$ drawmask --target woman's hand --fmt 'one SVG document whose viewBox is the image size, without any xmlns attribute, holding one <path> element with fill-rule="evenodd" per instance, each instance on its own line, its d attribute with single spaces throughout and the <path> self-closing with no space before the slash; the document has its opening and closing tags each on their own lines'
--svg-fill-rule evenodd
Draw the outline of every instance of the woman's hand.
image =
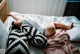
<svg viewBox="0 0 80 54">
<path fill-rule="evenodd" d="M 54 24 L 56 28 L 68 30 L 72 28 L 73 26 L 73 22 L 71 25 L 67 25 L 69 26 L 59 23 L 54 23 Z"/>
<path fill-rule="evenodd" d="M 14 17 L 12 18 L 15 19 L 17 21 L 21 20 L 20 19 L 9 13 L 8 16 Z"/>
<path fill-rule="evenodd" d="M 16 20 L 18 21 L 14 21 L 14 25 L 16 25 L 20 26 L 22 24 L 21 20 Z"/>
</svg>

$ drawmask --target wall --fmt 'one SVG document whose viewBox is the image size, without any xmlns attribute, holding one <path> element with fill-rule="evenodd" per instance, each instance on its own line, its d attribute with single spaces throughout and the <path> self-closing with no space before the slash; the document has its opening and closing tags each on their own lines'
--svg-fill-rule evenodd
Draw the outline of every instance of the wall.
<svg viewBox="0 0 80 54">
<path fill-rule="evenodd" d="M 48 15 L 50 16 L 51 15 L 58 16 L 62 16 L 64 12 L 66 4 L 67 3 L 63 0 L 7 0 L 8 5 L 8 9 L 9 11 L 13 11 L 21 13 L 34 14 Z"/>
</svg>

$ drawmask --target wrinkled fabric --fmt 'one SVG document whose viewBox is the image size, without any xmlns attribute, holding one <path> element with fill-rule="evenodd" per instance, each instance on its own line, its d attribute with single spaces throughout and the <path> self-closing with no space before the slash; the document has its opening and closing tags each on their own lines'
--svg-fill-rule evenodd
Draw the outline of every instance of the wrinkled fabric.
<svg viewBox="0 0 80 54">
<path fill-rule="evenodd" d="M 56 34 L 52 36 L 47 37 L 48 39 L 49 46 L 44 49 L 43 49 L 45 53 L 46 54 L 80 54 L 80 53 L 77 49 L 74 44 L 69 41 L 69 38 L 70 40 L 68 33 L 67 35 L 66 30 L 58 29 L 56 30 Z"/>
</svg>

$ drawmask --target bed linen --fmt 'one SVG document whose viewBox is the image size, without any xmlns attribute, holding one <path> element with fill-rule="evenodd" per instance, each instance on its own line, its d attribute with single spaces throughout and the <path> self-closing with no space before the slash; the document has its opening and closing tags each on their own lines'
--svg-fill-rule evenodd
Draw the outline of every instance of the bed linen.
<svg viewBox="0 0 80 54">
<path fill-rule="evenodd" d="M 80 32 L 80 28 L 79 27 L 80 27 L 80 21 L 75 17 L 74 16 L 69 16 L 69 17 L 55 17 L 55 16 L 43 16 L 43 15 L 37 15 L 37 14 L 20 14 L 21 13 L 11 12 L 11 14 L 13 14 L 15 16 L 23 20 L 22 20 L 25 25 L 26 23 L 29 24 L 33 26 L 43 33 L 43 29 L 46 28 L 50 23 L 54 21 L 54 22 L 60 22 L 60 23 L 63 23 L 63 24 L 68 25 L 71 24 L 72 22 L 74 22 L 74 28 L 68 31 L 71 31 L 69 32 L 70 34 L 69 35 L 70 35 L 70 40 L 76 40 L 77 41 L 77 39 L 78 39 L 78 41 L 80 41 L 80 38 L 78 36 L 80 36 L 80 33 L 77 33 L 77 35 L 71 36 L 73 34 L 73 31 L 74 31 L 74 34 L 76 34 L 75 30 L 77 29 L 78 32 Z M 6 20 L 6 22 L 4 23 L 7 30 L 7 31 L 9 31 L 9 27 L 11 26 L 11 22 L 15 20 L 12 17 L 10 17 Z M 40 54 L 44 54 L 43 51 L 37 48 L 33 47 L 30 45 L 30 47 L 31 49 L 30 50 L 31 51 L 31 54 L 37 54 L 37 53 L 39 54 L 38 52 L 40 52 Z M 26 22 L 26 17 L 28 19 Z M 78 37 L 78 38 L 75 39 L 75 37 Z M 30 23 L 30 21 L 33 21 Z M 35 25 L 38 25 L 38 26 L 35 26 Z M 35 20 L 34 19 L 35 18 Z M 70 18 L 68 19 L 68 18 Z M 44 21 L 44 20 L 46 20 Z M 37 23 L 39 23 L 37 24 Z M 70 33 L 70 32 L 72 32 Z M 29 20 L 29 21 L 28 20 Z M 66 21 L 66 22 L 65 21 Z M 64 22 L 65 22 L 65 23 Z M 44 26 L 45 25 L 45 26 Z M 72 34 L 71 33 L 72 33 Z M 35 52 L 36 51 L 36 52 Z"/>
<path fill-rule="evenodd" d="M 63 17 L 51 16 L 46 16 L 35 14 L 22 14 L 14 12 L 11 12 L 9 13 L 15 16 L 16 16 L 16 17 L 21 19 L 23 23 L 27 23 L 33 26 L 43 33 L 43 30 L 47 27 L 48 27 L 51 22 L 57 22 L 65 25 L 69 25 L 73 23 L 73 28 L 69 30 L 67 30 L 68 35 L 69 33 L 70 39 L 70 40 L 75 41 L 80 41 L 80 21 L 74 16 L 67 16 Z M 44 25 L 45 25 L 45 26 L 44 27 Z"/>
<path fill-rule="evenodd" d="M 67 35 L 66 30 L 62 29 L 56 29 L 56 34 L 55 34 L 51 36 L 46 37 L 48 38 L 48 40 L 49 46 L 45 48 L 44 49 L 45 54 L 80 54 L 79 50 L 77 49 L 74 43 L 70 42 L 70 38 L 68 34 Z"/>
<path fill-rule="evenodd" d="M 56 30 L 55 38 L 54 36 L 48 38 L 48 40 L 49 46 L 43 49 L 44 51 L 44 53 L 49 54 L 54 54 L 52 53 L 56 54 L 60 53 L 61 54 L 70 54 L 68 53 L 72 54 L 74 51 L 74 54 L 79 54 L 79 52 L 75 46 L 75 45 L 69 42 L 68 39 L 69 41 L 69 37 L 65 32 L 65 30 Z M 60 41 L 60 42 L 59 43 L 59 41 Z"/>
<path fill-rule="evenodd" d="M 6 54 L 20 54 L 18 53 L 26 54 L 30 54 L 29 47 L 30 42 L 33 46 L 34 46 L 42 48 L 47 46 L 47 38 L 38 31 L 38 30 L 31 26 L 27 24 L 23 24 L 19 27 L 14 25 L 13 24 L 10 30 L 9 37 L 8 35 L 7 49 Z"/>
<path fill-rule="evenodd" d="M 15 21 L 12 17 L 8 17 L 5 22 L 4 25 L 5 28 L 7 32 L 8 32 L 6 37 L 5 40 L 7 41 L 8 40 L 8 36 L 10 32 L 11 31 L 9 31 L 13 21 Z M 29 48 L 30 54 L 44 54 L 43 50 L 33 46 L 30 44 L 29 43 Z M 5 45 L 4 49 L 8 48 L 7 47 L 5 42 L 4 46 Z M 4 35 L 4 37 L 5 37 L 5 36 Z M 3 40 L 4 40 L 4 39 L 3 38 Z M 2 40 L 1 39 L 1 41 L 2 41 Z M 2 46 L 2 45 L 1 44 L 1 46 Z"/>
</svg>

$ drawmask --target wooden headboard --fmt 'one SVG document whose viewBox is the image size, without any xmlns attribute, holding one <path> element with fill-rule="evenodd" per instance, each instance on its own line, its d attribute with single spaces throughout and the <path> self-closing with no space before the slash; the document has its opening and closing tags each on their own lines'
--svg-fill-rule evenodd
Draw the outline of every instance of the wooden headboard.
<svg viewBox="0 0 80 54">
<path fill-rule="evenodd" d="M 5 21 L 7 17 L 7 9 L 6 0 L 2 0 L 0 4 L 0 20 L 1 18 L 2 22 L 6 22 Z"/>
</svg>

